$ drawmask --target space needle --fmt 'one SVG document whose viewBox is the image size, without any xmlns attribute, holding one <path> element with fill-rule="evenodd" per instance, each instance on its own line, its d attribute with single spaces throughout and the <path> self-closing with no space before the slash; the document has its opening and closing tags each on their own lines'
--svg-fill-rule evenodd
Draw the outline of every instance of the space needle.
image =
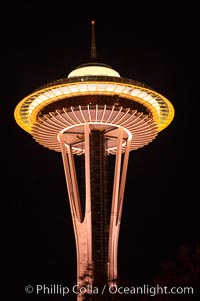
<svg viewBox="0 0 200 301">
<path fill-rule="evenodd" d="M 137 150 L 151 143 L 161 131 L 165 129 L 172 121 L 174 117 L 174 108 L 170 101 L 165 97 L 144 84 L 134 80 L 121 77 L 119 73 L 110 66 L 96 61 L 95 25 L 95 21 L 91 21 L 92 30 L 91 39 L 91 62 L 80 65 L 70 72 L 66 78 L 58 79 L 39 88 L 19 102 L 14 111 L 14 116 L 17 123 L 22 129 L 31 134 L 34 140 L 45 148 L 61 153 L 66 181 L 75 238 L 77 263 L 77 284 L 81 286 L 87 283 L 91 284 L 106 283 L 112 285 L 117 283 L 118 273 L 118 244 L 128 163 L 130 151 Z M 112 181 L 109 175 L 108 161 L 111 156 L 115 156 Z M 83 171 L 80 182 L 80 167 L 76 162 L 78 157 L 83 159 Z M 109 193 L 108 182 L 112 182 L 111 194 Z M 83 300 L 81 293 L 77 300 Z M 81 183 L 83 181 L 83 189 L 80 189 Z"/>
</svg>

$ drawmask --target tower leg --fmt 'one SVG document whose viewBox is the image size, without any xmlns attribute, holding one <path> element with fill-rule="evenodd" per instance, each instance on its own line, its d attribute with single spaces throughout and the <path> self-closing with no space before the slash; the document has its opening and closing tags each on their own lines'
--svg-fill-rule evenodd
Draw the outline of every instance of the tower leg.
<svg viewBox="0 0 200 301">
<path fill-rule="evenodd" d="M 122 162 L 122 147 L 123 129 L 119 128 L 117 151 L 116 155 L 114 175 L 112 202 L 110 222 L 109 240 L 108 259 L 109 259 L 108 264 L 108 281 L 109 285 L 116 285 L 118 276 L 117 264 L 118 242 L 120 226 L 122 210 L 126 178 L 128 163 L 129 154 L 131 138 L 127 138 L 125 151 Z"/>
<path fill-rule="evenodd" d="M 66 181 L 71 212 L 74 230 L 76 246 L 77 258 L 77 284 L 80 288 L 86 285 L 91 285 L 93 280 L 92 271 L 92 238 L 91 215 L 91 203 L 90 172 L 89 140 L 89 127 L 87 123 L 85 126 L 85 166 L 86 188 L 86 198 L 85 211 L 84 216 L 82 213 L 77 182 L 77 178 L 72 150 L 70 145 L 66 145 L 64 142 L 63 132 L 59 134 L 59 140 L 60 140 L 63 163 Z M 77 296 L 77 300 L 80 301 L 84 298 L 81 294 Z"/>
</svg>

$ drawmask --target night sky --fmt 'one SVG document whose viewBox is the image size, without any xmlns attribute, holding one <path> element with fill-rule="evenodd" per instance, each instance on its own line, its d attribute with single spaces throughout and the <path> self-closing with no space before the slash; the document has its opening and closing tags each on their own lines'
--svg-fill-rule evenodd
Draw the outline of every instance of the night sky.
<svg viewBox="0 0 200 301">
<path fill-rule="evenodd" d="M 19 101 L 42 85 L 57 79 L 64 78 L 79 65 L 90 61 L 91 20 L 96 19 L 95 31 L 96 35 L 97 61 L 110 65 L 124 77 L 143 82 L 170 100 L 175 109 L 175 117 L 171 124 L 159 134 L 153 142 L 141 149 L 130 153 L 119 242 L 118 272 L 120 281 L 134 285 L 138 283 L 149 283 L 161 273 L 162 265 L 169 260 L 176 260 L 181 245 L 194 246 L 200 242 L 199 233 L 199 222 L 197 198 L 193 193 L 193 167 L 195 160 L 195 142 L 193 138 L 193 117 L 198 115 L 194 107 L 192 82 L 194 78 L 193 73 L 194 60 L 190 26 L 187 21 L 191 13 L 185 9 L 169 16 L 160 14 L 138 15 L 126 17 L 120 16 L 94 16 L 85 17 L 71 16 L 41 17 L 28 14 L 17 17 L 4 17 L 1 21 L 1 137 L 2 202 L 5 207 L 2 212 L 4 222 L 2 226 L 5 255 L 2 260 L 5 267 L 4 276 L 12 286 L 12 298 L 7 300 L 38 300 L 37 296 L 27 295 L 23 290 L 27 284 L 33 285 L 38 283 L 72 285 L 76 283 L 76 254 L 73 230 L 61 155 L 37 144 L 29 134 L 21 129 L 14 120 L 14 110 Z M 52 296 L 48 300 L 61 300 Z"/>
</svg>

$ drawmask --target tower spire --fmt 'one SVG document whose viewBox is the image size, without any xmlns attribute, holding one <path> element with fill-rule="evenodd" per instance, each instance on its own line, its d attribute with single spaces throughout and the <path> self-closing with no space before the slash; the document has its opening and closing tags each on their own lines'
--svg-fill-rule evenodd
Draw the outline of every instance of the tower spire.
<svg viewBox="0 0 200 301">
<path fill-rule="evenodd" d="M 91 42 L 91 61 L 94 61 L 92 62 L 96 61 L 96 49 L 95 36 L 95 32 L 94 25 L 95 27 L 95 22 L 93 19 L 91 23 L 92 27 L 92 31 Z"/>
</svg>

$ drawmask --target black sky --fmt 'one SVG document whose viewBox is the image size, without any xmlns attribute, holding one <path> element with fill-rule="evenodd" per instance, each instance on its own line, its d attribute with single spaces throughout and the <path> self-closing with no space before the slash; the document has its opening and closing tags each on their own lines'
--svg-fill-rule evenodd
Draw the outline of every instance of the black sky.
<svg viewBox="0 0 200 301">
<path fill-rule="evenodd" d="M 193 167 L 195 161 L 192 118 L 195 113 L 193 101 L 193 45 L 191 37 L 191 27 L 187 24 L 190 13 L 185 10 L 176 15 L 150 14 L 145 17 L 140 15 L 126 17 L 122 16 L 63 17 L 43 17 L 28 15 L 2 18 L 1 35 L 1 71 L 2 77 L 1 98 L 1 152 L 3 185 L 2 201 L 6 208 L 3 229 L 5 252 L 5 276 L 13 286 L 13 297 L 20 296 L 21 300 L 28 299 L 24 292 L 25 285 L 36 283 L 62 283 L 67 285 L 76 283 L 76 260 L 74 238 L 61 155 L 44 148 L 36 143 L 29 134 L 23 131 L 15 122 L 13 113 L 18 102 L 41 85 L 66 76 L 80 64 L 90 61 L 91 24 L 92 17 L 96 20 L 96 34 L 97 60 L 110 65 L 124 77 L 143 82 L 168 98 L 175 107 L 175 119 L 151 144 L 130 154 L 119 244 L 119 278 L 130 283 L 148 283 L 159 274 L 162 264 L 171 258 L 175 258 L 181 245 L 196 245 L 199 241 L 199 222 L 197 200 L 193 193 Z"/>
</svg>

